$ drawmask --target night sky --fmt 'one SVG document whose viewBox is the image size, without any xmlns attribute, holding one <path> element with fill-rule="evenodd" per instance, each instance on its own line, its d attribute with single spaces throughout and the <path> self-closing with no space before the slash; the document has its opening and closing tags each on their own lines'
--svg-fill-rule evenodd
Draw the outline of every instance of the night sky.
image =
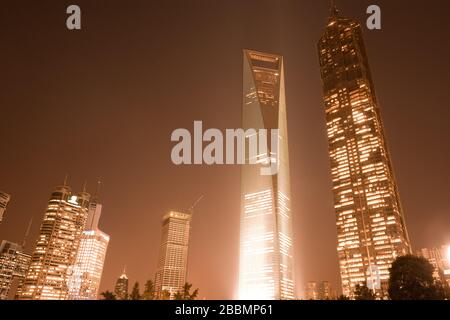
<svg viewBox="0 0 450 320">
<path fill-rule="evenodd" d="M 27 250 L 32 252 L 50 193 L 69 174 L 69 183 L 74 191 L 81 191 L 83 181 L 87 179 L 89 191 L 94 192 L 98 178 L 104 182 L 99 196 L 104 207 L 99 229 L 111 235 L 100 291 L 112 289 L 125 264 L 131 283 L 154 278 L 160 239 L 161 216 L 168 210 L 185 210 L 203 193 L 205 197 L 196 208 L 192 224 L 188 278 L 200 291 L 200 298 L 230 299 L 235 297 L 238 277 L 240 182 L 240 166 L 174 166 L 170 159 L 172 131 L 178 128 L 193 130 L 193 120 L 202 120 L 204 128 L 240 128 L 241 122 L 243 48 L 284 55 L 285 63 L 297 292 L 301 292 L 306 281 L 330 280 L 340 291 L 336 243 L 335 217 L 333 208 L 324 111 L 316 45 L 327 20 L 329 4 L 328 0 L 282 1 L 265 0 L 95 1 L 18 1 L 0 4 L 0 189 L 11 194 L 12 198 L 0 230 L 0 239 L 21 241 L 29 220 L 34 219 Z M 378 4 L 382 10 L 382 31 L 364 30 L 368 53 L 411 240 L 414 249 L 450 243 L 450 124 L 449 90 L 450 86 L 449 1 L 375 1 L 337 0 L 341 13 L 365 23 L 367 5 Z M 77 3 L 82 9 L 82 31 L 69 31 L 66 27 L 66 6 Z"/>
</svg>

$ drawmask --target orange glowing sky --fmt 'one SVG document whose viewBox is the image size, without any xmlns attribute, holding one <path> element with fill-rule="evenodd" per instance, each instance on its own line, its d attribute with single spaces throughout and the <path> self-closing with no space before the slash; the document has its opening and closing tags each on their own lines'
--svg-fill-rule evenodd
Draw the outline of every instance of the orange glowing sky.
<svg viewBox="0 0 450 320">
<path fill-rule="evenodd" d="M 0 11 L 1 67 L 0 80 L 0 189 L 11 194 L 12 198 L 0 231 L 0 239 L 20 241 L 32 216 L 34 221 L 27 250 L 32 250 L 50 193 L 69 172 L 72 189 L 80 191 L 85 178 L 92 193 L 98 178 L 103 180 L 101 229 L 111 236 L 101 288 L 111 290 L 125 264 L 131 282 L 154 279 L 160 236 L 160 219 L 170 209 L 185 210 L 201 193 L 206 196 L 196 209 L 192 224 L 188 280 L 200 289 L 200 298 L 229 299 L 235 296 L 238 270 L 240 175 L 239 166 L 174 166 L 170 159 L 170 133 L 177 128 L 192 128 L 193 120 L 202 120 L 205 128 L 240 128 L 242 92 L 242 48 L 283 54 L 285 62 L 297 287 L 300 292 L 307 280 L 329 280 L 338 289 L 339 279 L 336 249 L 336 235 L 321 86 L 316 46 L 328 15 L 328 1 L 299 0 L 137 1 L 80 1 L 76 4 L 82 8 L 82 30 L 74 32 L 65 28 L 67 1 L 30 1 L 26 9 L 14 2 L 2 4 Z M 450 176 L 448 167 L 450 152 L 450 108 L 447 97 L 450 84 L 448 0 L 430 1 L 425 11 L 422 1 L 378 1 L 382 9 L 383 24 L 381 32 L 364 30 L 368 53 L 410 234 L 414 248 L 450 243 Z M 364 21 L 366 8 L 372 1 L 339 0 L 342 14 Z"/>
</svg>

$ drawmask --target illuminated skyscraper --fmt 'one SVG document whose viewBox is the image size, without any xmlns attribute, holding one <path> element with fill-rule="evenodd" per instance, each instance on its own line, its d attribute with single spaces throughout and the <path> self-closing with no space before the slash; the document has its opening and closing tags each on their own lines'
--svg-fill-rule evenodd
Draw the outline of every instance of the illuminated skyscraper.
<svg viewBox="0 0 450 320">
<path fill-rule="evenodd" d="M 4 213 L 5 213 L 7 205 L 10 199 L 10 195 L 4 192 L 0 191 L 0 222 L 2 222 Z"/>
<path fill-rule="evenodd" d="M 243 130 L 279 129 L 278 152 L 268 146 L 269 154 L 259 153 L 256 160 L 257 165 L 250 164 L 250 155 L 248 146 L 246 150 L 246 164 L 242 166 L 241 175 L 241 207 L 240 242 L 239 299 L 294 299 L 292 228 L 292 220 L 290 198 L 289 161 L 286 110 L 284 80 L 284 68 L 282 56 L 247 50 L 244 50 L 243 91 Z M 271 176 L 261 175 L 261 167 L 278 160 L 278 173 Z"/>
<path fill-rule="evenodd" d="M 20 285 L 24 278 L 30 262 L 31 256 L 25 253 L 22 245 L 4 240 L 0 243 L 0 300 L 9 299 L 14 299 L 15 292 Z"/>
<path fill-rule="evenodd" d="M 352 296 L 356 284 L 363 283 L 385 296 L 389 275 L 389 268 L 395 257 L 411 253 L 410 243 L 389 153 L 386 143 L 381 115 L 369 67 L 360 24 L 353 20 L 342 17 L 333 4 L 327 25 L 318 45 L 318 49 L 323 87 L 333 191 L 338 235 L 338 252 L 342 285 L 344 294 Z"/>
<path fill-rule="evenodd" d="M 118 300 L 124 300 L 128 298 L 128 276 L 127 278 L 125 267 L 120 277 L 117 279 L 114 292 Z"/>
<path fill-rule="evenodd" d="M 160 249 L 158 263 L 155 278 L 155 290 L 157 298 L 163 298 L 165 294 L 170 294 L 171 298 L 182 289 L 186 281 L 188 256 L 188 251 L 190 232 L 190 225 L 192 217 L 192 213 L 186 213 L 171 211 L 163 216 L 162 225 L 162 231 Z"/>
<path fill-rule="evenodd" d="M 95 230 L 86 230 L 82 233 L 78 255 L 69 280 L 69 300 L 96 300 L 98 295 L 99 288 L 102 275 L 105 257 L 110 237 L 105 233 L 97 229 Z"/>
<path fill-rule="evenodd" d="M 101 213 L 102 205 L 95 199 L 90 203 L 85 230 L 83 231 L 80 242 L 80 245 L 75 263 L 71 270 L 71 275 L 69 281 L 69 299 L 74 300 L 96 300 L 98 293 L 107 249 L 110 237 L 105 233 L 98 229 L 98 224 Z"/>
<path fill-rule="evenodd" d="M 82 233 L 86 222 L 90 195 L 84 191 L 76 195 L 72 193 L 70 187 L 65 184 L 57 187 L 51 195 L 48 206 L 43 219 L 38 239 L 24 283 L 19 299 L 46 300 L 65 300 L 68 296 L 68 282 L 70 267 L 74 264 L 78 250 Z"/>
</svg>

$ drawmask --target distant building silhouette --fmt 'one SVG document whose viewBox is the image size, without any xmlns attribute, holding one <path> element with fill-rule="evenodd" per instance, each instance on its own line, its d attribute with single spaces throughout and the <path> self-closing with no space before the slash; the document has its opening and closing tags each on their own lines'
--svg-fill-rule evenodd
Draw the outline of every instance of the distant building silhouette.
<svg viewBox="0 0 450 320">
<path fill-rule="evenodd" d="M 444 245 L 439 248 L 433 247 L 435 248 L 423 248 L 417 251 L 416 255 L 426 258 L 434 267 L 433 277 L 437 280 L 443 283 L 447 283 L 450 287 L 450 246 Z"/>
<path fill-rule="evenodd" d="M 5 214 L 6 208 L 10 199 L 10 195 L 4 192 L 0 191 L 0 223 L 2 222 L 4 214 Z"/>
<path fill-rule="evenodd" d="M 125 267 L 122 273 L 118 279 L 117 279 L 114 292 L 118 300 L 124 300 L 128 298 L 128 293 L 129 287 L 128 289 L 129 283 L 128 278 L 126 274 L 126 270 Z"/>
<path fill-rule="evenodd" d="M 14 299 L 17 290 L 22 284 L 23 279 L 24 279 L 30 263 L 31 258 L 30 254 L 26 254 L 22 245 L 4 240 L 0 243 L 0 300 L 4 300 L 6 299 L 10 300 Z"/>
<path fill-rule="evenodd" d="M 308 300 L 319 300 L 319 290 L 318 283 L 314 281 L 308 281 L 305 290 L 305 299 Z"/>
<path fill-rule="evenodd" d="M 190 225 L 192 217 L 192 213 L 187 213 L 171 211 L 163 216 L 161 241 L 157 269 L 155 277 L 155 288 L 156 296 L 161 299 L 166 293 L 170 294 L 170 298 L 173 298 L 175 294 L 181 290 L 186 282 L 188 255 L 190 232 Z"/>
<path fill-rule="evenodd" d="M 305 289 L 305 299 L 308 300 L 333 300 L 336 298 L 331 286 L 331 283 L 327 281 L 322 281 L 318 282 L 314 281 L 309 281 L 306 286 Z"/>
<path fill-rule="evenodd" d="M 335 299 L 335 296 L 332 289 L 331 283 L 328 281 L 322 281 L 320 282 L 319 283 L 318 289 L 319 293 L 319 300 L 331 300 Z"/>
</svg>

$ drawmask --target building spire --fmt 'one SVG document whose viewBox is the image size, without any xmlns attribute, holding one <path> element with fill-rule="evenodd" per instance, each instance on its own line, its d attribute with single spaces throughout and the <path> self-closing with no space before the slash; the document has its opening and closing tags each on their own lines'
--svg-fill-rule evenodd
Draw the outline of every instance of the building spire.
<svg viewBox="0 0 450 320">
<path fill-rule="evenodd" d="M 337 9 L 336 2 L 335 0 L 331 0 L 330 9 L 330 16 L 333 17 L 337 17 L 339 13 L 339 10 Z"/>
<path fill-rule="evenodd" d="M 85 193 L 87 192 L 87 180 L 84 180 L 82 192 Z"/>
<path fill-rule="evenodd" d="M 33 222 L 33 218 L 32 216 L 28 225 L 27 229 L 22 242 L 22 248 L 24 248 L 26 244 L 27 240 L 29 236 L 29 233 Z"/>
<path fill-rule="evenodd" d="M 97 187 L 94 194 L 93 199 L 94 201 L 98 201 L 98 198 L 99 196 L 102 183 L 101 179 L 100 181 L 99 179 L 97 182 Z"/>
<path fill-rule="evenodd" d="M 127 279 L 126 270 L 126 265 L 125 265 L 121 276 L 119 277 L 123 279 L 125 279 L 123 278 Z"/>
<path fill-rule="evenodd" d="M 65 175 L 65 176 L 63 184 L 63 186 L 68 186 L 68 180 L 69 176 L 67 172 Z"/>
</svg>

